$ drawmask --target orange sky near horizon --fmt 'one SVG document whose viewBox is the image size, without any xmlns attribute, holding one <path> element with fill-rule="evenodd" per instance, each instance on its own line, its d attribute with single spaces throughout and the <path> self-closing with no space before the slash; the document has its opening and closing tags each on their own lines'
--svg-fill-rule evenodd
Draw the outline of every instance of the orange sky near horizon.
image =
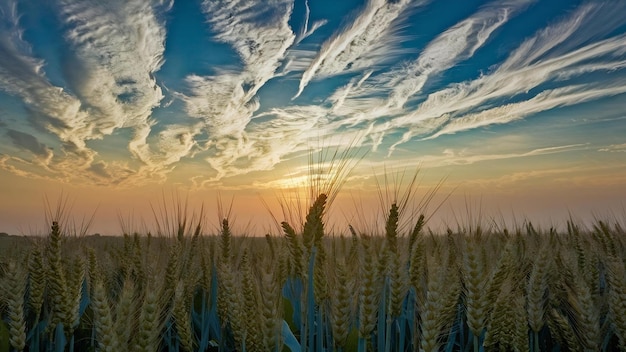
<svg viewBox="0 0 626 352">
<path fill-rule="evenodd" d="M 474 223 L 506 222 L 509 228 L 528 220 L 543 227 L 562 227 L 571 215 L 588 226 L 595 218 L 626 222 L 626 15 L 626 0 L 517 1 L 375 1 L 371 0 L 261 1 L 88 1 L 77 7 L 74 2 L 0 0 L 0 232 L 29 235 L 47 234 L 45 197 L 52 211 L 60 198 L 68 201 L 69 228 L 95 216 L 89 233 L 118 235 L 125 231 L 158 231 L 152 208 L 173 210 L 187 199 L 190 214 L 205 206 L 206 234 L 218 231 L 218 199 L 227 206 L 233 198 L 232 218 L 234 234 L 281 234 L 277 221 L 302 221 L 282 214 L 280 197 L 291 197 L 290 188 L 305 192 L 311 175 L 332 180 L 337 173 L 351 171 L 327 215 L 328 232 L 347 233 L 348 222 L 365 231 L 380 228 L 396 187 L 400 192 L 407 186 L 397 179 L 404 171 L 406 183 L 418 167 L 420 187 L 412 201 L 417 203 L 444 178 L 445 182 L 427 209 L 428 226 L 438 231 Z M 390 198 L 381 203 L 379 189 Z"/>
<path fill-rule="evenodd" d="M 74 229 L 79 229 L 82 222 L 94 216 L 89 234 L 121 235 L 123 231 L 157 232 L 156 218 L 163 222 L 164 203 L 172 219 L 177 205 L 186 206 L 188 216 L 197 215 L 204 206 L 204 234 L 217 233 L 219 199 L 226 213 L 232 201 L 231 221 L 235 235 L 250 235 L 279 234 L 276 223 L 264 203 L 270 208 L 278 222 L 285 220 L 295 223 L 297 219 L 286 218 L 280 207 L 280 198 L 294 198 L 294 192 L 289 190 L 237 189 L 233 186 L 218 190 L 192 190 L 165 184 L 131 188 L 125 187 L 75 186 L 56 181 L 33 181 L 0 170 L 0 231 L 18 235 L 41 235 L 47 233 L 45 217 L 47 200 L 53 213 L 62 198 L 67 202 L 67 214 Z M 506 226 L 511 228 L 527 219 L 542 227 L 563 226 L 570 215 L 589 226 L 595 218 L 619 221 L 623 224 L 626 219 L 626 176 L 618 172 L 620 168 L 611 173 L 590 170 L 586 175 L 576 174 L 574 170 L 550 170 L 509 173 L 502 175 L 491 172 L 487 177 L 472 173 L 472 169 L 481 168 L 465 166 L 463 174 L 451 172 L 443 176 L 435 170 L 422 170 L 418 176 L 418 186 L 406 213 L 405 219 L 424 197 L 443 177 L 447 177 L 437 195 L 425 210 L 427 216 L 431 217 L 427 225 L 436 230 L 474 223 L 480 218 L 484 224 L 505 222 Z M 379 188 L 387 198 L 385 208 L 392 202 L 395 188 L 401 196 L 413 172 L 404 171 L 404 183 L 397 187 L 400 172 L 394 170 L 388 178 L 388 193 L 384 189 L 384 177 L 378 173 L 375 177 L 357 177 L 347 180 L 327 214 L 327 228 L 336 233 L 348 233 L 347 224 L 351 224 L 361 231 L 369 231 L 382 223 L 384 210 L 380 200 Z M 301 194 L 303 208 L 309 205 L 306 194 Z M 458 166 L 447 170 L 453 172 Z"/>
</svg>

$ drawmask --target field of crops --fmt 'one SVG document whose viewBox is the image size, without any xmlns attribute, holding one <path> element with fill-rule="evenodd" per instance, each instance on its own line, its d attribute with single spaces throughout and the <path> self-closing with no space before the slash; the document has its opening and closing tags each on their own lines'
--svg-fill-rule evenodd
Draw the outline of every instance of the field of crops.
<svg viewBox="0 0 626 352">
<path fill-rule="evenodd" d="M 407 230 L 399 231 L 399 206 L 391 204 L 382 233 L 362 233 L 351 228 L 344 236 L 326 234 L 323 217 L 327 199 L 322 193 L 311 205 L 302 224 L 282 223 L 283 233 L 260 238 L 246 238 L 233 234 L 225 218 L 217 235 L 205 235 L 201 226 L 181 218 L 168 236 L 129 234 L 116 238 L 67 236 L 57 221 L 52 223 L 48 237 L 12 242 L 0 259 L 0 351 L 468 351 L 626 351 L 626 242 L 624 229 L 617 223 L 597 222 L 593 228 L 583 229 L 570 221 L 566 231 L 537 230 L 529 223 L 511 231 L 475 226 L 434 234 L 425 228 L 423 215 L 408 220 Z"/>
</svg>

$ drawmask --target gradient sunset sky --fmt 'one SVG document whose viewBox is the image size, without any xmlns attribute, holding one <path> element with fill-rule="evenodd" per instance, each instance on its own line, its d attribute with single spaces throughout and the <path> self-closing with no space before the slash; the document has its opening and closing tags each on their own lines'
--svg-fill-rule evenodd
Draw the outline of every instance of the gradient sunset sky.
<svg viewBox="0 0 626 352">
<path fill-rule="evenodd" d="M 626 217 L 626 1 L 516 0 L 293 0 L 186 0 L 166 1 L 130 0 L 1 0 L 0 13 L 0 231 L 26 235 L 44 231 L 44 196 L 53 204 L 62 194 L 72 206 L 71 214 L 78 222 L 96 212 L 91 232 L 120 233 L 120 217 L 140 231 L 152 222 L 152 212 L 178 195 L 196 211 L 203 202 L 208 219 L 216 223 L 218 193 L 225 204 L 233 200 L 233 213 L 242 232 L 261 233 L 275 229 L 261 198 L 282 222 L 283 216 L 275 200 L 289 197 L 291 187 L 305 187 L 310 151 L 352 149 L 351 157 L 365 157 L 356 163 L 331 211 L 344 221 L 365 222 L 371 209 L 381 212 L 378 189 L 384 187 L 384 172 L 391 172 L 390 180 L 405 171 L 405 181 L 420 167 L 417 201 L 445 177 L 438 199 L 451 195 L 431 220 L 451 225 L 465 217 L 530 220 L 543 224 L 562 224 L 570 214 L 584 219 L 608 216 Z M 433 201 L 427 212 L 433 213 L 439 200 Z"/>
</svg>

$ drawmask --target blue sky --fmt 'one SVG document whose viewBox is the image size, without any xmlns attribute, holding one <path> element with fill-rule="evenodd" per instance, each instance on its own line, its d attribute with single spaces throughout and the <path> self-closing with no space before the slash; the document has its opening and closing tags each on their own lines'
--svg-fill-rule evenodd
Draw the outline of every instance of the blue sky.
<svg viewBox="0 0 626 352">
<path fill-rule="evenodd" d="M 537 188 L 529 179 L 552 189 L 549 182 L 600 193 L 623 199 L 624 191 L 607 191 L 626 187 L 626 1 L 511 0 L 507 1 L 398 0 L 344 1 L 309 0 L 227 1 L 76 1 L 3 0 L 0 4 L 0 137 L 0 176 L 6 185 L 27 180 L 38 184 L 37 192 L 53 187 L 91 187 L 98 192 L 177 185 L 195 191 L 210 189 L 245 190 L 278 189 L 307 172 L 306 158 L 311 148 L 355 148 L 367 153 L 351 176 L 355 189 L 366 190 L 374 184 L 370 175 L 392 169 L 420 167 L 434 179 L 451 178 L 453 184 L 481 190 L 514 189 L 518 195 Z M 7 195 L 15 189 L 5 185 Z"/>
</svg>

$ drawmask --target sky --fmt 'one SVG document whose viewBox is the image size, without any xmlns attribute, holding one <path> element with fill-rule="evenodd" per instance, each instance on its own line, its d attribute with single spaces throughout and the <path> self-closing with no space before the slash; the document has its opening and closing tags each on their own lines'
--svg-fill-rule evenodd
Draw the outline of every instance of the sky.
<svg viewBox="0 0 626 352">
<path fill-rule="evenodd" d="M 110 0 L 1 0 L 0 13 L 0 231 L 23 234 L 45 233 L 45 213 L 62 199 L 75 225 L 94 217 L 89 231 L 110 234 L 147 229 L 182 203 L 198 215 L 201 208 L 209 219 L 207 230 L 231 208 L 241 232 L 258 233 L 276 231 L 274 220 L 284 221 L 291 199 L 301 199 L 311 175 L 344 181 L 331 208 L 339 232 L 346 230 L 342 222 L 365 224 L 382 215 L 390 203 L 401 198 L 417 169 L 419 186 L 405 212 L 408 223 L 416 212 L 427 212 L 432 225 L 477 221 L 517 223 L 527 218 L 543 225 L 563 224 L 570 215 L 580 219 L 626 216 L 626 1 L 526 0 L 467 1 L 445 0 Z M 435 189 L 436 195 L 427 207 L 419 208 Z M 312 173 L 311 158 L 317 166 Z"/>
</svg>

